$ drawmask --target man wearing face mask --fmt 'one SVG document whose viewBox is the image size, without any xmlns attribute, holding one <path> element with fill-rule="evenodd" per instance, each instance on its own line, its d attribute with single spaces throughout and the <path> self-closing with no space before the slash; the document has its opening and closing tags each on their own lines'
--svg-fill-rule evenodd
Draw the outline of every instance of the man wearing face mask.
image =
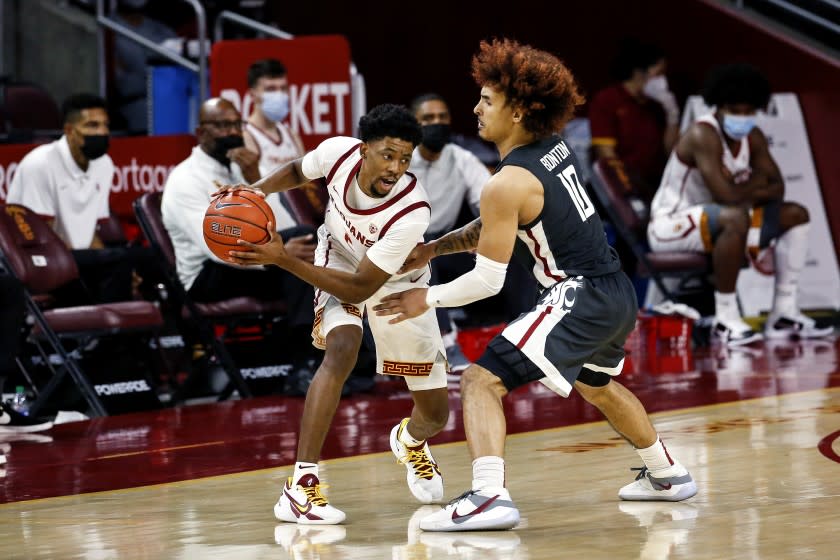
<svg viewBox="0 0 840 560">
<path fill-rule="evenodd" d="M 69 96 L 63 103 L 64 133 L 57 141 L 36 148 L 25 156 L 19 165 L 9 187 L 7 203 L 24 205 L 45 219 L 71 250 L 102 249 L 105 245 L 96 233 L 97 221 L 109 219 L 109 197 L 115 169 L 114 163 L 107 154 L 110 135 L 109 120 L 105 100 L 95 95 L 82 93 Z M 107 265 L 82 259 L 78 251 L 76 257 L 82 278 L 90 295 L 100 302 L 120 301 L 131 298 L 131 262 L 115 262 Z M 73 303 L 88 303 L 83 295 L 72 294 Z"/>
<path fill-rule="evenodd" d="M 306 351 L 294 357 L 302 362 L 309 358 L 309 334 L 314 317 L 311 304 L 315 293 L 309 284 L 276 267 L 244 268 L 222 261 L 210 252 L 204 240 L 202 226 L 205 213 L 218 184 L 250 184 L 260 179 L 257 154 L 244 147 L 241 115 L 229 100 L 213 97 L 202 104 L 196 133 L 198 144 L 189 157 L 173 169 L 165 183 L 161 207 L 164 224 L 172 240 L 176 259 L 176 268 L 179 278 L 193 300 L 199 302 L 212 302 L 243 296 L 267 300 L 282 298 L 288 303 L 288 318 L 292 331 L 288 347 Z M 307 262 L 314 261 L 314 230 L 304 225 L 278 231 L 290 253 Z"/>
<path fill-rule="evenodd" d="M 660 186 L 653 200 L 647 237 L 653 251 L 696 251 L 711 254 L 716 286 L 713 337 L 730 346 L 749 344 L 762 338 L 740 316 L 735 293 L 738 274 L 747 257 L 760 264 L 771 250 L 775 261 L 775 286 L 773 306 L 765 326 L 765 335 L 770 338 L 819 337 L 833 333 L 833 328 L 817 328 L 814 320 L 802 314 L 797 307 L 798 280 L 807 254 L 809 224 L 808 210 L 797 203 L 784 202 L 784 185 L 782 175 L 768 148 L 767 138 L 756 125 L 756 112 L 767 106 L 770 96 L 769 82 L 757 68 L 746 64 L 733 64 L 715 68 L 708 76 L 703 93 L 705 103 L 715 111 L 699 117 L 680 138 L 671 154 Z"/>
<path fill-rule="evenodd" d="M 256 61 L 249 67 L 248 80 L 253 107 L 244 128 L 243 135 L 246 147 L 259 155 L 259 167 L 261 176 L 266 176 L 281 165 L 303 156 L 305 152 L 302 139 L 283 122 L 290 112 L 289 84 L 286 69 L 280 60 L 268 58 Z M 272 193 L 265 198 L 274 211 L 278 229 L 294 226 L 296 222 L 282 193 Z"/>
<path fill-rule="evenodd" d="M 415 98 L 411 104 L 411 109 L 421 126 L 423 142 L 415 148 L 409 170 L 414 173 L 426 188 L 431 207 L 431 220 L 425 236 L 427 240 L 436 238 L 454 228 L 462 207 L 466 201 L 474 217 L 478 215 L 479 200 L 483 186 L 490 178 L 490 172 L 473 153 L 450 141 L 451 131 L 451 117 L 447 103 L 439 94 L 427 93 Z M 446 308 L 437 308 L 438 321 L 446 348 L 448 361 L 455 371 L 465 368 L 468 364 L 457 342 L 455 327 Z M 443 282 L 458 276 L 472 267 L 472 260 L 468 255 L 458 254 L 437 259 L 431 263 L 432 282 Z"/>
<path fill-rule="evenodd" d="M 621 43 L 619 54 L 612 64 L 611 73 L 616 82 L 595 94 L 590 104 L 589 113 L 594 159 L 607 159 L 622 170 L 619 174 L 638 195 L 649 203 L 660 180 L 667 156 L 678 137 L 679 110 L 674 95 L 670 92 L 665 73 L 665 59 L 663 51 L 657 47 L 628 39 Z"/>
</svg>

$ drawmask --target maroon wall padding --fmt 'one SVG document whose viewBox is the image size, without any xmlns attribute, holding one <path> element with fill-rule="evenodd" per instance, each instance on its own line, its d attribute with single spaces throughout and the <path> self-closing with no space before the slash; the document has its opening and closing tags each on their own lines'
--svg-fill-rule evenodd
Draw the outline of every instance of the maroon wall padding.
<svg viewBox="0 0 840 560">
<path fill-rule="evenodd" d="M 571 68 L 589 96 L 609 82 L 608 67 L 621 36 L 646 37 L 660 45 L 669 54 L 669 80 L 680 102 L 699 90 L 706 72 L 716 64 L 737 61 L 757 63 L 767 74 L 775 91 L 799 93 L 836 249 L 840 243 L 840 167 L 837 163 L 834 131 L 840 130 L 840 65 L 823 54 L 794 43 L 774 31 L 759 26 L 711 0 L 649 0 L 645 2 L 606 0 L 587 2 L 525 2 L 500 10 L 468 3 L 428 0 L 400 13 L 360 3 L 331 3 L 328 11 L 318 2 L 269 3 L 267 8 L 276 10 L 272 18 L 285 30 L 294 34 L 338 33 L 349 37 L 353 60 L 366 80 L 369 107 L 384 102 L 409 103 L 413 96 L 428 91 L 438 92 L 450 101 L 455 132 L 475 135 L 475 120 L 471 113 L 480 93 L 470 76 L 470 60 L 481 39 L 506 36 L 555 53 Z"/>
</svg>

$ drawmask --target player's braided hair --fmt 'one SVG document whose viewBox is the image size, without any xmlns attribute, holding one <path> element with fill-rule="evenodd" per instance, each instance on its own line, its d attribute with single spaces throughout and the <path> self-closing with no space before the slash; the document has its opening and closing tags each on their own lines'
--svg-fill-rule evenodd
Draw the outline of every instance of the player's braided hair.
<svg viewBox="0 0 840 560">
<path fill-rule="evenodd" d="M 560 131 L 574 115 L 576 108 L 584 102 L 573 75 L 558 58 L 549 53 L 510 39 L 494 39 L 490 42 L 481 41 L 478 53 L 472 58 L 472 74 L 478 86 L 488 86 L 504 94 L 509 104 L 517 105 L 524 109 L 523 125 L 525 129 L 541 137 Z"/>
<path fill-rule="evenodd" d="M 744 63 L 734 63 L 716 67 L 711 70 L 706 79 L 702 93 L 705 103 L 710 106 L 718 106 L 740 104 L 747 104 L 759 109 L 766 107 L 770 97 L 770 85 L 767 79 L 757 67 Z"/>
<path fill-rule="evenodd" d="M 388 104 L 383 104 L 375 107 L 359 120 L 360 139 L 365 143 L 388 137 L 396 138 L 411 142 L 413 146 L 418 146 L 422 139 L 422 131 L 418 122 L 412 113 L 404 105 Z"/>
</svg>

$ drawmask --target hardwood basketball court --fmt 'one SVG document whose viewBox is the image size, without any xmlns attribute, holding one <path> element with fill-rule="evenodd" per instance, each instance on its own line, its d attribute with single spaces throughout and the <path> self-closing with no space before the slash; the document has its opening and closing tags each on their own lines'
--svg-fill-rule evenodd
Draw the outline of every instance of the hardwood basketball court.
<svg viewBox="0 0 840 560">
<path fill-rule="evenodd" d="M 332 503 L 347 511 L 348 521 L 342 526 L 306 527 L 275 522 L 271 509 L 294 457 L 295 433 L 303 399 L 273 397 L 115 417 L 65 425 L 22 439 L 0 437 L 9 446 L 0 513 L 0 558 L 273 558 L 315 559 L 560 558 L 836 558 L 840 547 L 840 377 L 837 341 L 807 341 L 742 351 L 704 351 L 689 355 L 639 355 L 623 379 L 649 407 L 661 436 L 698 481 L 699 495 L 681 504 L 621 502 L 616 491 L 634 477 L 629 468 L 642 466 L 638 456 L 580 398 L 560 399 L 537 384 L 518 390 L 507 401 L 510 434 L 507 449 L 507 484 L 524 520 L 510 532 L 424 533 L 417 528 L 418 518 L 438 507 L 417 505 L 405 485 L 405 472 L 388 450 L 388 431 L 410 404 L 399 382 L 381 382 L 375 395 L 344 400 L 329 438 L 321 471 Z M 444 474 L 448 499 L 468 489 L 471 471 L 458 407 L 432 448 Z M 670 372 L 654 372 L 670 357 Z M 459 404 L 453 383 L 453 409 Z"/>
</svg>

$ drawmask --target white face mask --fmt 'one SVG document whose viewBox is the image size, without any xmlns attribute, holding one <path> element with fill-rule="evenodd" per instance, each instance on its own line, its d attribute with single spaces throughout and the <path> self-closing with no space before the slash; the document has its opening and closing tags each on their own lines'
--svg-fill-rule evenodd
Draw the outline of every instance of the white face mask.
<svg viewBox="0 0 840 560">
<path fill-rule="evenodd" d="M 271 91 L 262 93 L 262 110 L 265 116 L 270 120 L 275 122 L 279 122 L 286 118 L 289 113 L 289 95 L 283 91 Z"/>
<path fill-rule="evenodd" d="M 646 81 L 643 87 L 643 93 L 647 96 L 656 99 L 669 90 L 667 79 L 665 75 L 660 75 L 651 78 Z"/>
</svg>

